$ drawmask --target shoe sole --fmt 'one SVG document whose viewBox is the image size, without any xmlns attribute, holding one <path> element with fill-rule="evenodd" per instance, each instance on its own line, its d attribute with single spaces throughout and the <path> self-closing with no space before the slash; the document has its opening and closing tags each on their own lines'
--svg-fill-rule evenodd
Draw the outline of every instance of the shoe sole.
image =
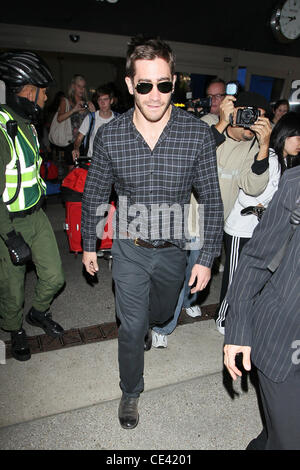
<svg viewBox="0 0 300 470">
<path fill-rule="evenodd" d="M 202 316 L 202 312 L 201 314 L 192 314 L 188 313 L 185 309 L 185 313 L 189 316 L 193 318 L 201 317 Z"/>
<path fill-rule="evenodd" d="M 168 346 L 160 345 L 155 346 L 157 345 L 153 345 L 152 344 L 153 348 L 158 349 L 166 349 L 167 347 Z"/>
<path fill-rule="evenodd" d="M 65 333 L 63 332 L 55 334 L 52 333 L 54 332 L 47 331 L 47 329 L 43 327 L 38 323 L 40 322 L 35 322 L 31 320 L 28 316 L 27 314 L 25 318 L 26 320 L 26 322 L 32 326 L 35 326 L 40 328 L 49 336 L 53 338 L 56 338 L 61 336 Z"/>
</svg>

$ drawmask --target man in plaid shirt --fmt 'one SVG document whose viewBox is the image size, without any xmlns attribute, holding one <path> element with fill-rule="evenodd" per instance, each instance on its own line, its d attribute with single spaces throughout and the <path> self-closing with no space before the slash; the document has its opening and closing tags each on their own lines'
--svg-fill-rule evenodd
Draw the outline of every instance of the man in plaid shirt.
<svg viewBox="0 0 300 470">
<path fill-rule="evenodd" d="M 92 162 L 89 170 L 82 201 L 83 264 L 89 274 L 94 275 L 98 270 L 96 250 L 97 233 L 100 238 L 104 212 L 113 184 L 118 197 L 117 222 L 112 250 L 113 260 L 112 276 L 115 283 L 116 310 L 120 325 L 118 333 L 120 381 L 122 396 L 119 407 L 119 420 L 122 428 L 133 429 L 138 423 L 138 397 L 143 390 L 144 350 L 151 348 L 151 326 L 164 324 L 173 316 L 180 290 L 184 279 L 187 249 L 192 249 L 186 229 L 187 209 L 193 187 L 198 197 L 200 221 L 202 230 L 200 254 L 192 272 L 189 284 L 192 293 L 204 289 L 210 279 L 213 260 L 220 254 L 223 229 L 223 209 L 218 180 L 214 137 L 208 125 L 185 111 L 177 108 L 171 104 L 171 96 L 175 84 L 174 57 L 169 45 L 158 39 L 133 38 L 128 48 L 125 80 L 130 94 L 134 96 L 135 106 L 98 130 L 94 142 Z"/>
</svg>

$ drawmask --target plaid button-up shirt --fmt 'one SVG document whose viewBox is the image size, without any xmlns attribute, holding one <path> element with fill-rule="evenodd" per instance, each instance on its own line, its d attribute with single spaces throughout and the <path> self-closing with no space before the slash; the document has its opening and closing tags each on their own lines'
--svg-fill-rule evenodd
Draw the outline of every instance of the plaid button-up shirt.
<svg viewBox="0 0 300 470">
<path fill-rule="evenodd" d="M 223 230 L 223 206 L 220 193 L 216 162 L 216 144 L 212 133 L 208 125 L 185 111 L 173 106 L 171 116 L 152 151 L 133 123 L 133 109 L 129 110 L 98 130 L 94 142 L 92 162 L 89 169 L 82 201 L 82 227 L 83 247 L 84 251 L 95 251 L 98 230 L 96 228 L 104 213 L 100 208 L 109 200 L 112 184 L 117 194 L 119 202 L 117 222 L 114 237 L 128 234 L 133 236 L 138 224 L 140 229 L 139 237 L 151 241 L 159 239 L 171 241 L 181 248 L 185 248 L 188 237 L 185 230 L 186 218 L 180 217 L 184 212 L 184 206 L 190 204 L 192 187 L 196 191 L 198 203 L 202 205 L 200 225 L 203 229 L 203 238 L 198 263 L 210 267 L 215 257 L 220 254 Z M 175 209 L 170 218 L 170 208 Z"/>
</svg>

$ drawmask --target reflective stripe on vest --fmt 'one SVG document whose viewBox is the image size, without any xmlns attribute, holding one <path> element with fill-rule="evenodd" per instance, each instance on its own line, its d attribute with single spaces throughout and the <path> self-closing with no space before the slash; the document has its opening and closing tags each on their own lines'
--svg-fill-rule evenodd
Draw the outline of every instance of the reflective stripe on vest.
<svg viewBox="0 0 300 470">
<path fill-rule="evenodd" d="M 17 190 L 18 174 L 16 163 L 19 159 L 21 174 L 21 185 L 19 194 L 16 200 L 11 204 L 5 205 L 10 212 L 16 212 L 25 210 L 36 205 L 40 198 L 45 192 L 46 185 L 40 176 L 40 167 L 42 160 L 39 154 L 39 144 L 37 138 L 32 129 L 34 139 L 36 146 L 32 145 L 18 125 L 18 134 L 15 139 L 15 145 L 7 132 L 6 125 L 7 121 L 14 119 L 6 110 L 0 110 L 0 128 L 5 136 L 10 148 L 11 154 L 11 161 L 7 164 L 5 173 L 6 181 L 5 189 L 3 193 L 3 199 L 4 203 L 10 201 L 14 196 Z"/>
</svg>

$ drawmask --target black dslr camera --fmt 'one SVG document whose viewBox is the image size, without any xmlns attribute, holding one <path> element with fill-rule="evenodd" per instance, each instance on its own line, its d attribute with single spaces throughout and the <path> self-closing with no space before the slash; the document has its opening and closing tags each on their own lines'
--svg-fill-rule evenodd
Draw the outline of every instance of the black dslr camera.
<svg viewBox="0 0 300 470">
<path fill-rule="evenodd" d="M 233 117 L 234 116 L 230 115 L 230 124 L 234 126 L 242 127 L 246 128 L 250 128 L 251 125 L 253 125 L 260 115 L 260 110 L 256 107 L 245 107 L 237 110 L 236 119 L 233 123 Z M 228 83 L 226 87 L 226 95 L 231 95 L 236 97 L 239 92 L 239 87 L 238 83 L 233 81 Z"/>
<path fill-rule="evenodd" d="M 210 112 L 211 104 L 211 97 L 207 97 L 203 98 L 200 98 L 192 100 L 191 98 L 187 100 L 186 105 L 186 109 L 190 112 L 194 112 L 195 116 L 200 117 Z M 187 98 L 189 98 L 190 93 L 187 93 Z"/>
<path fill-rule="evenodd" d="M 256 107 L 246 107 L 237 110 L 235 126 L 243 127 L 246 128 L 250 128 L 256 121 L 260 115 L 260 110 Z"/>
</svg>

